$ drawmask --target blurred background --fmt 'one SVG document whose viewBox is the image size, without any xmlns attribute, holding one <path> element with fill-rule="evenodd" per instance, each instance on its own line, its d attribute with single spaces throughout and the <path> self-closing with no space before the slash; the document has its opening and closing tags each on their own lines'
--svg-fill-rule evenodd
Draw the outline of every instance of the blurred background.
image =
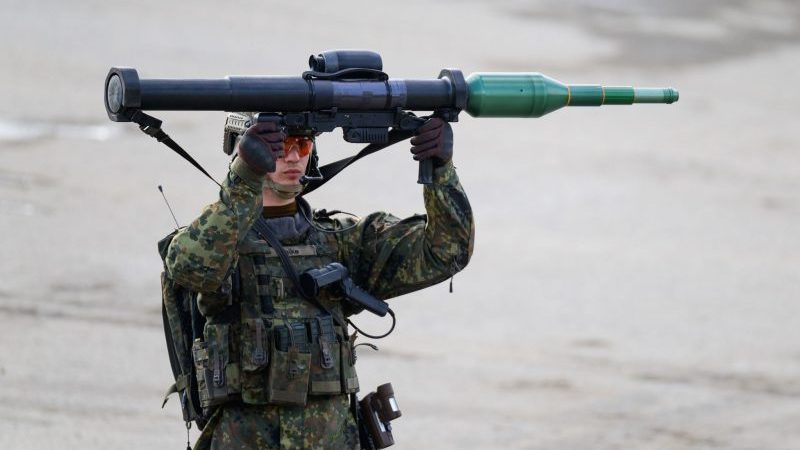
<svg viewBox="0 0 800 450">
<path fill-rule="evenodd" d="M 799 149 L 800 4 L 790 0 L 622 0 L 381 2 L 211 2 L 3 0 L 0 21 L 0 237 L 0 449 L 171 449 L 184 448 L 186 436 L 175 399 L 160 410 L 161 397 L 171 380 L 160 316 L 159 260 L 155 243 L 175 227 L 156 186 L 162 185 L 182 226 L 217 197 L 217 188 L 183 160 L 130 124 L 110 123 L 102 106 L 103 81 L 110 66 L 135 66 L 143 78 L 215 78 L 230 75 L 293 75 L 306 70 L 308 54 L 336 48 L 368 48 L 383 55 L 384 68 L 393 78 L 435 78 L 443 67 L 465 71 L 538 71 L 567 83 L 677 87 L 682 97 L 677 104 L 564 109 L 539 119 L 472 119 L 465 113 L 455 127 L 455 165 L 475 211 L 478 232 L 473 261 L 455 280 L 452 295 L 446 283 L 391 301 L 399 321 L 395 334 L 358 355 L 363 393 L 391 380 L 404 416 L 393 424 L 399 449 L 800 449 L 800 158 Z M 403 217 L 425 209 L 406 143 L 361 161 L 308 199 L 314 206 L 365 214 L 382 209 Z M 225 177 L 228 159 L 221 151 L 224 112 L 163 112 L 164 128 L 218 179 Z M 323 163 L 357 151 L 336 132 L 319 139 Z M 363 316 L 358 322 L 369 330 L 382 330 L 388 323 Z"/>
</svg>

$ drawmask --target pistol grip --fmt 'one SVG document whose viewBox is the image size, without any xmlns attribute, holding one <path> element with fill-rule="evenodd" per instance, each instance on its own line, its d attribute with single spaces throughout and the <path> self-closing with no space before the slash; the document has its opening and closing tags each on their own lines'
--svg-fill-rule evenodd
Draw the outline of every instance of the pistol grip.
<svg viewBox="0 0 800 450">
<path fill-rule="evenodd" d="M 428 185 L 433 184 L 433 170 L 434 172 L 433 162 L 430 158 L 419 162 L 418 184 Z"/>
</svg>

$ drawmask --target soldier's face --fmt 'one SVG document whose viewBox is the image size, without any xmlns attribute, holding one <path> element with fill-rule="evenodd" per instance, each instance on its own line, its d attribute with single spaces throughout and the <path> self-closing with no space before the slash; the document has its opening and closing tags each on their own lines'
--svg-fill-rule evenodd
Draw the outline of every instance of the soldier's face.
<svg viewBox="0 0 800 450">
<path fill-rule="evenodd" d="M 272 181 L 279 184 L 294 185 L 299 184 L 299 180 L 305 173 L 309 161 L 310 155 L 300 156 L 300 150 L 295 146 L 290 149 L 287 145 L 285 153 L 285 156 L 276 160 L 276 171 L 268 175 Z"/>
</svg>

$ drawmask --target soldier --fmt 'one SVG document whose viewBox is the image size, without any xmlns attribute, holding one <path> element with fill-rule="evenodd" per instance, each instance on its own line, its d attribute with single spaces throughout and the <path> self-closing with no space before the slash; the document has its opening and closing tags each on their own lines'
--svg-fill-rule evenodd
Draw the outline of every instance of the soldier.
<svg viewBox="0 0 800 450">
<path fill-rule="evenodd" d="M 276 251 L 270 247 L 255 221 L 263 221 L 282 243 L 298 273 L 337 261 L 347 267 L 355 283 L 378 298 L 388 299 L 440 283 L 465 267 L 471 255 L 474 241 L 473 215 L 452 163 L 452 131 L 449 124 L 437 118 L 427 120 L 411 141 L 414 160 L 432 159 L 435 167 L 433 184 L 423 188 L 427 215 L 417 215 L 401 220 L 383 211 L 358 219 L 312 210 L 302 196 L 301 176 L 316 169 L 317 160 L 313 134 L 305 130 L 289 130 L 289 135 L 271 123 L 257 123 L 244 132 L 218 200 L 204 209 L 199 218 L 172 238 L 165 258 L 168 275 L 179 284 L 198 293 L 197 305 L 206 320 L 203 342 L 196 341 L 192 349 L 202 404 L 211 415 L 194 448 L 199 449 L 304 448 L 359 449 L 358 429 L 350 410 L 350 395 L 359 389 L 355 368 L 354 340 L 357 333 L 349 334 L 345 318 L 359 311 L 334 289 L 323 289 L 316 304 L 302 297 L 284 269 Z"/>
</svg>

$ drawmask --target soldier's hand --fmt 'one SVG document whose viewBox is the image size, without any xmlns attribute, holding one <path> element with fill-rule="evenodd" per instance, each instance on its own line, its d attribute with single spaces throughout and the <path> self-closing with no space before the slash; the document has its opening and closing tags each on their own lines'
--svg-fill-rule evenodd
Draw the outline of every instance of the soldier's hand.
<svg viewBox="0 0 800 450">
<path fill-rule="evenodd" d="M 238 146 L 238 156 L 243 159 L 253 172 L 259 175 L 265 175 L 269 172 L 275 172 L 275 160 L 284 155 L 284 140 L 286 136 L 276 124 L 271 122 L 258 122 L 247 129 L 240 140 Z"/>
<path fill-rule="evenodd" d="M 427 159 L 431 159 L 435 166 L 441 166 L 448 162 L 452 158 L 453 152 L 453 133 L 450 124 L 439 118 L 434 117 L 429 119 L 420 127 L 415 131 L 415 135 L 410 142 L 412 145 L 411 151 L 414 155 L 414 159 L 418 161 Z"/>
</svg>

